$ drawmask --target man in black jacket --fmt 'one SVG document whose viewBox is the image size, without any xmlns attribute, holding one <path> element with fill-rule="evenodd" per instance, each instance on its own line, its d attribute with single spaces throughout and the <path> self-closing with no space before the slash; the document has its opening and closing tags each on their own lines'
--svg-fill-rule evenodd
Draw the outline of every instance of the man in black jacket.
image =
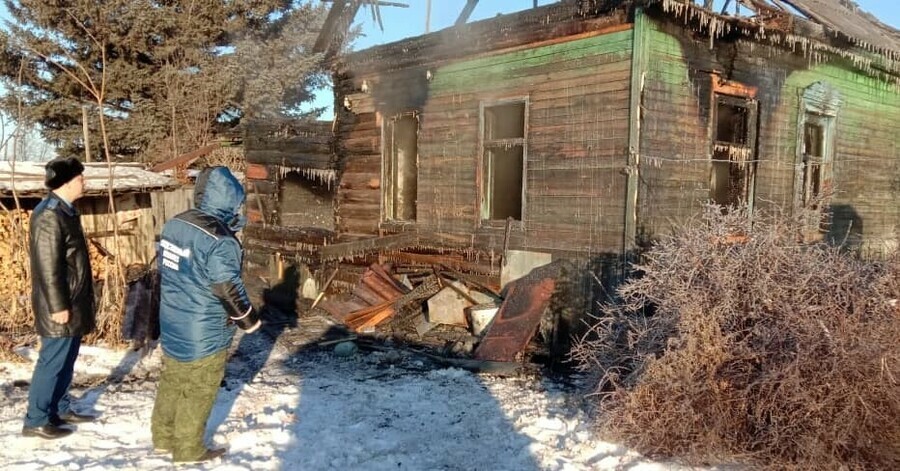
<svg viewBox="0 0 900 471">
<path fill-rule="evenodd" d="M 35 327 L 41 338 L 40 350 L 30 386 L 28 409 L 24 422 L 23 435 L 48 439 L 60 438 L 70 434 L 72 430 L 63 426 L 68 423 L 89 422 L 93 417 L 75 413 L 69 409 L 68 391 L 73 375 L 74 366 L 83 336 L 91 332 L 95 326 L 93 284 L 87 244 L 78 214 L 73 203 L 84 194 L 83 165 L 75 158 L 57 158 L 47 163 L 45 184 L 52 191 L 32 212 L 30 228 L 30 253 L 32 284 L 32 303 L 35 319 Z"/>
</svg>

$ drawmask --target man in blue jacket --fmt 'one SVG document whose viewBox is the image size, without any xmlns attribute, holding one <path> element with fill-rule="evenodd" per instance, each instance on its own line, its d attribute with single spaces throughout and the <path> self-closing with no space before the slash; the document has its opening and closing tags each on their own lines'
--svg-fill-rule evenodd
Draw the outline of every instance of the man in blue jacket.
<svg viewBox="0 0 900 471">
<path fill-rule="evenodd" d="M 234 234 L 242 228 L 245 220 L 239 213 L 245 198 L 243 187 L 226 167 L 212 167 L 204 170 L 197 178 L 194 193 L 195 209 L 189 210 L 166 222 L 161 235 L 159 255 L 161 280 L 160 311 L 160 340 L 163 352 L 163 367 L 151 421 L 152 438 L 155 450 L 171 452 L 174 462 L 195 462 L 208 461 L 223 455 L 225 449 L 208 449 L 203 440 L 206 425 L 224 374 L 227 350 L 238 326 L 247 333 L 255 332 L 262 324 L 250 302 L 241 278 L 242 248 Z"/>
</svg>

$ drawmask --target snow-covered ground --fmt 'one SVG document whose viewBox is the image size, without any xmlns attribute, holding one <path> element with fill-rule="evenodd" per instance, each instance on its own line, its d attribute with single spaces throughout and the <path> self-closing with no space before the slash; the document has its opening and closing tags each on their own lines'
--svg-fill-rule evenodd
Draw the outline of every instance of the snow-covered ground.
<svg viewBox="0 0 900 471">
<path fill-rule="evenodd" d="M 272 343 L 263 334 L 243 338 L 231 360 L 206 434 L 212 443 L 229 448 L 226 456 L 197 469 L 251 470 L 580 470 L 641 470 L 686 469 L 674 465 L 654 462 L 620 446 L 601 440 L 590 427 L 579 393 L 545 379 L 485 377 L 455 368 L 443 368 L 407 351 L 359 351 L 347 357 L 337 355 L 331 347 L 304 350 L 285 342 Z M 124 352 L 84 346 L 77 364 L 74 392 L 77 411 L 99 414 L 97 422 L 79 425 L 75 434 L 55 442 L 20 436 L 28 389 L 21 382 L 30 380 L 31 363 L 0 363 L 0 444 L 0 468 L 5 470 L 172 469 L 170 457 L 152 452 L 149 424 L 160 362 L 158 349 L 141 359 L 137 352 Z M 23 352 L 33 361 L 37 354 L 31 350 Z"/>
</svg>

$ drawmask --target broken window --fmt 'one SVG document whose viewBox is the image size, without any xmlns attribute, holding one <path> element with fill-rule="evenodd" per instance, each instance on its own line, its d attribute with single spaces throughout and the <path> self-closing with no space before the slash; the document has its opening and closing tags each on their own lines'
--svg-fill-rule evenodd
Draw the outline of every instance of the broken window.
<svg viewBox="0 0 900 471">
<path fill-rule="evenodd" d="M 714 97 L 713 116 L 713 141 L 710 198 L 714 203 L 724 207 L 734 207 L 752 203 L 752 197 L 755 174 L 755 153 L 757 102 L 749 98 L 715 93 Z"/>
<path fill-rule="evenodd" d="M 416 115 L 411 113 L 406 113 L 394 117 L 386 121 L 383 127 L 384 141 L 383 151 L 384 181 L 382 196 L 385 219 L 397 221 L 414 221 L 416 217 L 416 210 L 418 170 L 418 119 Z"/>
<path fill-rule="evenodd" d="M 481 218 L 487 220 L 505 220 L 509 218 L 522 221 L 523 211 L 525 164 L 525 140 L 526 102 L 522 100 L 483 106 L 482 125 L 482 136 L 483 150 L 482 159 Z"/>
<path fill-rule="evenodd" d="M 820 240 L 827 230 L 826 208 L 831 187 L 834 147 L 835 121 L 840 103 L 840 97 L 836 90 L 823 82 L 816 82 L 808 87 L 804 92 L 801 99 L 801 109 L 799 115 L 797 152 L 798 170 L 796 180 L 795 200 L 798 206 L 810 210 L 806 213 L 808 229 L 806 235 L 807 240 Z"/>
<path fill-rule="evenodd" d="M 303 169 L 286 169 L 281 178 L 278 213 L 279 217 L 279 224 L 284 227 L 314 227 L 330 229 L 334 229 L 333 191 L 331 186 L 333 175 L 332 171 L 322 171 Z"/>
</svg>

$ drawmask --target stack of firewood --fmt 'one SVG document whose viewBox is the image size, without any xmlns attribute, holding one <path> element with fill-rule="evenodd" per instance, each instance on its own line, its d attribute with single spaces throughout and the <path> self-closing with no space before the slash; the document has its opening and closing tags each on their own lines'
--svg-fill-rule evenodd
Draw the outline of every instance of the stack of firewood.
<svg viewBox="0 0 900 471">
<path fill-rule="evenodd" d="M 12 293 L 17 293 L 30 290 L 29 280 L 27 276 L 28 255 L 28 234 L 30 223 L 31 211 L 20 210 L 0 211 L 0 298 L 6 298 Z M 107 265 L 106 259 L 107 255 L 106 250 L 89 241 L 88 246 L 92 269 L 93 279 L 102 279 Z"/>
<path fill-rule="evenodd" d="M 94 243 L 90 240 L 88 240 L 88 247 L 93 279 L 98 280 L 103 279 L 107 268 L 107 255 L 105 249 L 98 247 L 98 244 Z"/>
<path fill-rule="evenodd" d="M 17 292 L 26 287 L 27 277 L 27 238 L 30 212 L 22 211 L 5 211 L 0 213 L 0 298 L 7 298 L 10 293 Z"/>
<path fill-rule="evenodd" d="M 30 211 L 16 210 L 0 212 L 0 327 L 7 329 L 12 329 L 18 326 L 30 324 L 30 311 L 26 308 L 29 301 L 27 295 L 30 291 L 30 280 L 28 275 L 27 237 L 29 226 Z"/>
</svg>

